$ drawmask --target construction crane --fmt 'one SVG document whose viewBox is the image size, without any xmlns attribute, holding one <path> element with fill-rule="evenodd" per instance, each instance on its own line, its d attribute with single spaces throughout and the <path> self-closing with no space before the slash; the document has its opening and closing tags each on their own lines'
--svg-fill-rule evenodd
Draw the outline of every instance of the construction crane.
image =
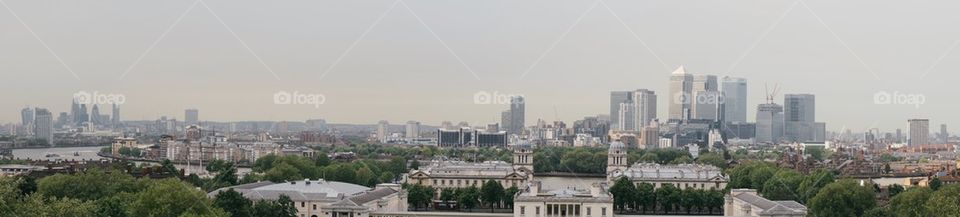
<svg viewBox="0 0 960 217">
<path fill-rule="evenodd" d="M 770 104 L 774 103 L 774 98 L 777 94 L 778 93 L 780 88 L 779 84 L 774 84 L 773 89 L 774 90 L 770 91 L 767 84 L 765 84 L 766 100 L 768 104 Z"/>
</svg>

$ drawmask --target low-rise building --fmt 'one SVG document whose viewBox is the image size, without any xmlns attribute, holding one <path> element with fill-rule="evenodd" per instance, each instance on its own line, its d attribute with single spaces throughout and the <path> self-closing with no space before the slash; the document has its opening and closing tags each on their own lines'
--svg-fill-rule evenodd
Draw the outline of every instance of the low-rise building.
<svg viewBox="0 0 960 217">
<path fill-rule="evenodd" d="M 576 189 L 572 188 L 562 189 L 541 189 L 541 185 L 539 181 L 532 181 L 514 197 L 514 217 L 539 217 L 543 216 L 566 217 L 604 217 L 613 216 L 613 196 L 608 191 L 608 186 L 604 183 L 596 183 L 592 185 L 590 189 Z"/>
<path fill-rule="evenodd" d="M 756 190 L 750 189 L 731 189 L 730 193 L 725 196 L 724 216 L 731 217 L 802 217 L 807 215 L 807 208 L 803 205 L 794 201 L 772 201 L 762 197 L 757 194 Z"/>
<path fill-rule="evenodd" d="M 665 185 L 672 185 L 681 189 L 691 188 L 707 190 L 712 189 L 724 189 L 729 181 L 728 177 L 722 174 L 722 170 L 715 166 L 702 164 L 687 164 L 663 165 L 652 163 L 638 163 L 629 167 L 620 174 L 608 174 L 611 180 L 616 180 L 623 176 L 628 177 L 634 184 L 645 183 L 653 184 L 655 188 L 659 188 Z"/>
<path fill-rule="evenodd" d="M 277 183 L 266 181 L 222 188 L 208 193 L 208 197 L 214 198 L 222 191 L 233 189 L 252 201 L 269 200 L 278 200 L 281 194 L 291 198 L 297 210 L 297 216 L 304 217 L 370 217 L 372 212 L 407 212 L 407 193 L 397 184 L 381 184 L 373 188 L 348 183 L 320 180 L 311 180 L 306 180 Z"/>
</svg>

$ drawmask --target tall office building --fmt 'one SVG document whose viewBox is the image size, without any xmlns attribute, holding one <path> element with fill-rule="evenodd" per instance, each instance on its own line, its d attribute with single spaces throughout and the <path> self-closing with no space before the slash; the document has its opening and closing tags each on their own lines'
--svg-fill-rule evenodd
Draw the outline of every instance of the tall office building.
<svg viewBox="0 0 960 217">
<path fill-rule="evenodd" d="M 778 143 L 783 135 L 784 126 L 783 107 L 774 103 L 759 104 L 757 109 L 755 137 L 757 143 Z"/>
<path fill-rule="evenodd" d="M 406 138 L 412 139 L 419 138 L 420 136 L 420 127 L 421 123 L 416 121 L 408 121 L 406 124 L 406 129 L 405 134 L 406 132 Z"/>
<path fill-rule="evenodd" d="M 640 89 L 633 92 L 634 96 L 633 98 L 634 102 L 635 110 L 634 108 L 635 121 L 634 125 L 636 130 L 639 130 L 643 127 L 649 124 L 653 120 L 657 119 L 657 97 L 654 91 L 645 89 Z"/>
<path fill-rule="evenodd" d="M 786 94 L 784 101 L 784 140 L 796 142 L 805 142 L 814 141 L 815 115 L 815 96 L 812 94 Z"/>
<path fill-rule="evenodd" d="M 188 125 L 195 125 L 199 123 L 199 111 L 196 109 L 186 109 L 185 112 L 185 124 Z"/>
<path fill-rule="evenodd" d="M 610 115 L 613 129 L 620 129 L 620 127 L 618 126 L 620 118 L 619 113 L 620 115 L 620 110 L 621 104 L 626 103 L 632 103 L 634 95 L 632 91 L 612 91 L 610 94 Z"/>
<path fill-rule="evenodd" d="M 903 137 L 902 130 L 900 129 L 896 129 L 896 131 L 895 138 L 897 143 L 903 143 Z"/>
<path fill-rule="evenodd" d="M 53 144 L 53 114 L 46 109 L 40 108 L 36 108 L 35 112 L 34 129 L 34 135 L 36 139 L 41 139 L 45 140 L 47 144 Z"/>
<path fill-rule="evenodd" d="M 694 78 L 692 74 L 688 74 L 682 65 L 671 74 L 669 88 L 669 98 L 668 119 L 677 119 L 684 120 L 689 118 L 689 112 L 690 108 L 689 99 L 692 95 L 692 87 Z"/>
<path fill-rule="evenodd" d="M 635 110 L 637 106 L 633 103 L 621 103 L 618 111 L 617 130 L 622 131 L 632 131 L 637 129 L 636 122 L 637 118 L 636 117 L 636 112 Z"/>
<path fill-rule="evenodd" d="M 85 123 L 90 121 L 89 116 L 87 112 L 87 109 L 86 104 L 80 104 L 79 107 L 78 111 L 78 115 L 76 116 L 77 120 L 77 124 L 81 125 Z"/>
<path fill-rule="evenodd" d="M 929 119 L 909 119 L 908 122 L 910 126 L 909 136 L 909 146 L 925 145 L 929 144 L 928 138 L 929 136 Z"/>
<path fill-rule="evenodd" d="M 523 96 L 513 96 L 510 100 L 510 118 L 508 132 L 512 134 L 516 134 L 518 135 L 522 133 L 524 129 L 525 113 L 525 100 Z"/>
<path fill-rule="evenodd" d="M 21 110 L 22 125 L 24 126 L 28 126 L 32 124 L 34 120 L 34 111 L 33 109 L 29 107 L 26 107 Z"/>
<path fill-rule="evenodd" d="M 91 107 L 90 120 L 91 122 L 96 125 L 102 124 L 101 115 L 99 111 L 99 108 L 97 104 L 93 104 L 92 109 Z"/>
<path fill-rule="evenodd" d="M 694 75 L 693 80 L 691 86 L 691 93 L 695 92 L 704 91 L 718 91 L 718 81 L 717 76 L 713 75 Z"/>
<path fill-rule="evenodd" d="M 118 105 L 113 103 L 112 108 L 111 122 L 114 127 L 119 127 L 120 125 L 121 120 L 120 117 L 120 109 Z"/>
<path fill-rule="evenodd" d="M 724 97 L 724 120 L 728 122 L 747 122 L 747 80 L 743 78 L 727 77 L 722 78 L 722 90 Z"/>
<path fill-rule="evenodd" d="M 378 141 L 382 142 L 386 142 L 389 135 L 390 134 L 389 129 L 389 122 L 385 120 L 378 121 L 376 135 Z"/>
<path fill-rule="evenodd" d="M 690 119 L 713 120 L 719 120 L 723 117 L 721 111 L 723 111 L 724 96 L 722 92 L 716 91 L 695 91 L 690 99 Z"/>
<path fill-rule="evenodd" d="M 942 144 L 946 144 L 948 142 L 949 138 L 949 134 L 947 130 L 947 125 L 945 124 L 941 124 L 940 127 L 940 141 Z"/>
</svg>

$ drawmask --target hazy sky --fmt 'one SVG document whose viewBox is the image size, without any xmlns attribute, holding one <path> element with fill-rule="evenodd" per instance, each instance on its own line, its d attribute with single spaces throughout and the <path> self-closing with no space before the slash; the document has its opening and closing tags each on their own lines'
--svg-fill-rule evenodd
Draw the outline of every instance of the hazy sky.
<svg viewBox="0 0 960 217">
<path fill-rule="evenodd" d="M 909 1 L 749 0 L 743 1 L 683 0 L 479 0 L 374 0 L 352 1 L 330 0 L 260 1 L 238 0 L 196 0 L 132 1 L 0 0 L 5 5 L 0 12 L 0 122 L 19 122 L 19 110 L 26 105 L 50 108 L 55 113 L 68 111 L 72 95 L 79 91 L 124 94 L 123 120 L 146 120 L 165 115 L 183 119 L 184 108 L 198 108 L 203 120 L 297 120 L 323 118 L 335 123 L 374 123 L 382 119 L 399 124 L 411 119 L 435 126 L 445 120 L 478 125 L 497 122 L 506 105 L 476 105 L 472 96 L 479 91 L 526 95 L 527 125 L 539 119 L 568 121 L 608 112 L 611 90 L 652 89 L 659 95 L 659 117 L 666 117 L 668 73 L 683 64 L 689 72 L 744 77 L 749 80 L 749 108 L 764 101 L 764 84 L 780 84 L 782 89 L 775 101 L 782 104 L 782 93 L 816 93 L 818 121 L 826 122 L 829 130 L 879 128 L 884 131 L 906 127 L 908 118 L 930 118 L 933 131 L 942 123 L 951 124 L 960 117 L 955 88 L 960 67 L 960 48 L 953 50 L 960 36 L 960 1 Z M 323 105 L 276 105 L 272 96 L 279 91 L 321 94 L 327 98 Z M 875 104 L 874 93 L 923 94 L 923 105 Z M 753 121 L 755 109 L 749 110 L 748 120 Z"/>
</svg>

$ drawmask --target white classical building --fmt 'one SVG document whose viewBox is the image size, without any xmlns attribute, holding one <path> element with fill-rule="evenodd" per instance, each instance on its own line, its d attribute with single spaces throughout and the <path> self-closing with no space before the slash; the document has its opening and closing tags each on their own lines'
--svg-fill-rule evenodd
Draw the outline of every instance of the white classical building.
<svg viewBox="0 0 960 217">
<path fill-rule="evenodd" d="M 532 148 L 528 146 L 518 146 L 514 151 L 514 163 L 509 163 L 501 161 L 489 161 L 478 163 L 459 161 L 437 160 L 432 161 L 429 165 L 421 166 L 420 169 L 410 171 L 405 180 L 409 184 L 416 184 L 438 188 L 461 188 L 473 186 L 480 188 L 486 181 L 491 180 L 498 182 L 505 188 L 515 187 L 522 188 L 529 181 L 533 179 Z"/>
<path fill-rule="evenodd" d="M 794 201 L 772 201 L 762 197 L 757 194 L 756 190 L 750 189 L 731 189 L 730 193 L 725 196 L 724 216 L 731 217 L 802 217 L 807 215 L 807 209 L 805 206 Z"/>
<path fill-rule="evenodd" d="M 681 189 L 692 188 L 708 190 L 709 189 L 724 189 L 729 179 L 728 177 L 722 174 L 722 170 L 716 166 L 701 164 L 688 164 L 662 165 L 654 163 L 638 163 L 628 166 L 627 159 L 627 153 L 623 144 L 618 142 L 613 142 L 610 146 L 608 154 L 607 176 L 609 182 L 613 182 L 622 177 L 628 177 L 634 184 L 645 183 L 653 184 L 656 189 L 666 184 L 670 184 Z"/>
<path fill-rule="evenodd" d="M 221 188 L 207 194 L 209 198 L 215 198 L 220 192 L 231 188 L 240 193 L 245 197 L 255 202 L 262 200 L 277 200 L 282 194 L 290 197 L 296 208 L 298 217 L 370 217 L 371 213 L 384 212 L 406 212 L 408 207 L 406 191 L 397 184 L 381 184 L 373 188 L 342 182 L 327 181 L 322 180 L 306 180 L 277 183 L 267 181 Z"/>
<path fill-rule="evenodd" d="M 588 189 L 576 189 L 572 188 L 547 190 L 548 189 L 541 189 L 540 181 L 532 181 L 514 197 L 514 217 L 609 217 L 614 215 L 613 210 L 613 196 L 608 191 L 608 186 L 604 183 L 595 183 Z"/>
</svg>

